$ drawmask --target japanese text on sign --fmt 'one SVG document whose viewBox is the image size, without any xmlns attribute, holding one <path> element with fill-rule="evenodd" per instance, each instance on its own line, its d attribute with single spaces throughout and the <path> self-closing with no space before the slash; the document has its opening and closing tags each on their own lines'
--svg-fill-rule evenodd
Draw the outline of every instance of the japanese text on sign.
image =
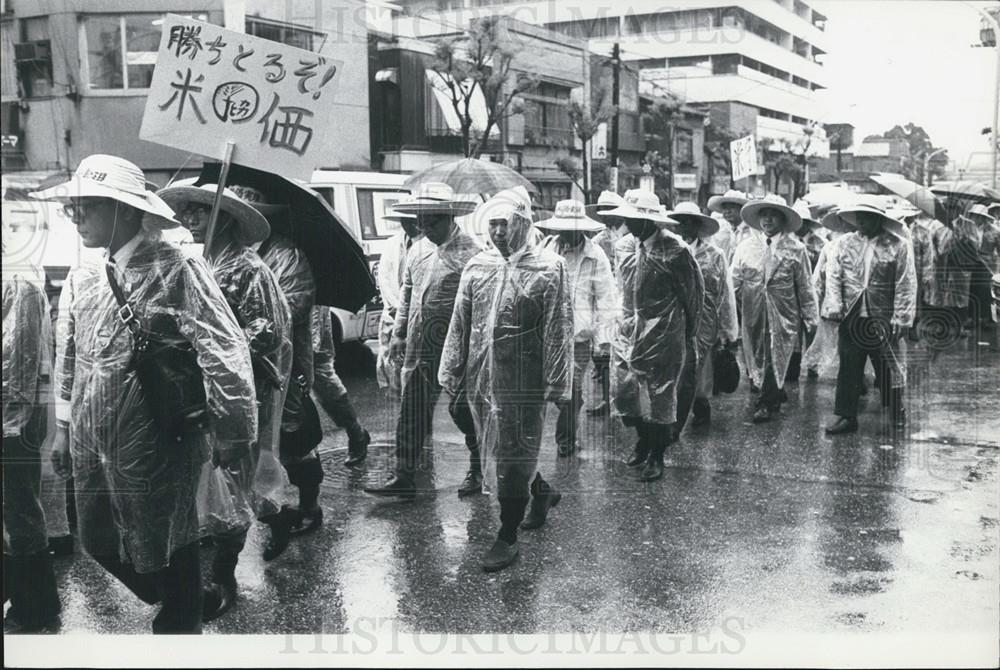
<svg viewBox="0 0 1000 670">
<path fill-rule="evenodd" d="M 758 172 L 758 161 L 756 144 L 754 135 L 751 135 L 746 137 L 735 140 L 730 143 L 732 173 L 733 181 L 745 178 Z"/>
<path fill-rule="evenodd" d="M 311 52 L 240 33 L 189 18 L 167 15 L 139 138 L 220 159 L 227 141 L 235 141 L 238 163 L 308 180 L 314 167 L 336 152 L 335 136 L 319 129 L 333 126 L 335 106 L 330 104 L 343 63 Z"/>
</svg>

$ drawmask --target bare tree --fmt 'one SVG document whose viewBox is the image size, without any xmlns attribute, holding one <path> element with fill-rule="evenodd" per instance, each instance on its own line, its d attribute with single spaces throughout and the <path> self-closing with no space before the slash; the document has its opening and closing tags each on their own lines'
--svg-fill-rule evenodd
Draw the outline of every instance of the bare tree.
<svg viewBox="0 0 1000 670">
<path fill-rule="evenodd" d="M 582 168 L 583 182 L 587 181 L 589 157 L 587 144 L 597 132 L 601 124 L 606 123 L 613 117 L 617 110 L 615 106 L 606 103 L 604 91 L 597 101 L 572 101 L 569 106 L 568 113 L 575 135 L 582 141 Z M 593 197 L 592 184 L 585 184 L 585 188 L 577 184 L 584 195 L 586 204 L 590 204 Z M 567 174 L 574 178 L 568 171 L 562 170 Z"/>
<path fill-rule="evenodd" d="M 506 118 L 521 111 L 518 103 L 519 95 L 538 86 L 538 76 L 513 71 L 512 66 L 519 49 L 510 37 L 502 18 L 493 16 L 472 21 L 468 29 L 462 36 L 438 41 L 435 48 L 435 56 L 430 68 L 439 76 L 434 84 L 447 93 L 460 122 L 463 152 L 466 157 L 478 157 L 483 153 L 491 133 Z M 485 128 L 475 130 L 471 107 L 477 89 L 482 92 L 486 110 Z"/>
</svg>

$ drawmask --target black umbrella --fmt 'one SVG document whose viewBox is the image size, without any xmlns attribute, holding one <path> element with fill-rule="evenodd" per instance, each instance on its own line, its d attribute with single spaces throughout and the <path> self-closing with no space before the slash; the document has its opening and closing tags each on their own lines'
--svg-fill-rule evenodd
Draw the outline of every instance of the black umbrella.
<svg viewBox="0 0 1000 670">
<path fill-rule="evenodd" d="M 264 171 L 235 164 L 230 167 L 227 183 L 252 187 L 264 193 L 271 204 L 285 205 L 289 208 L 280 216 L 268 216 L 272 230 L 287 237 L 304 251 L 311 265 L 317 289 L 316 302 L 354 312 L 364 306 L 377 292 L 376 285 L 363 250 L 349 229 L 322 196 L 303 182 L 292 180 Z M 196 181 L 196 185 L 217 183 L 221 167 L 220 163 L 206 163 Z"/>
</svg>

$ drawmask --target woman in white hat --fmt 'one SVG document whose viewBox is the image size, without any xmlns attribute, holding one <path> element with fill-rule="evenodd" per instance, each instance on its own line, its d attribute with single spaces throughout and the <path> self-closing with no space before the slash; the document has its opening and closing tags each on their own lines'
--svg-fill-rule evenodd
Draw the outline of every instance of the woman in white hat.
<svg viewBox="0 0 1000 670">
<path fill-rule="evenodd" d="M 203 462 L 206 433 L 210 433 L 220 465 L 231 466 L 248 457 L 257 435 L 257 410 L 251 357 L 246 339 L 204 259 L 186 257 L 178 247 L 161 239 L 159 229 L 178 225 L 171 209 L 156 195 L 145 190 L 145 176 L 134 164 L 114 156 L 96 155 L 83 160 L 68 183 L 40 193 L 35 197 L 64 200 L 85 246 L 108 249 L 108 267 L 87 264 L 71 270 L 60 297 L 55 377 L 57 430 L 53 450 L 54 467 L 61 475 L 75 477 L 79 537 L 84 550 L 146 603 L 161 603 L 152 627 L 154 633 L 197 633 L 201 631 L 203 597 L 198 542 L 200 531 L 195 499 Z M 195 351 L 208 401 L 198 427 L 186 421 L 175 438 L 156 422 L 158 415 L 144 397 L 156 391 L 142 386 L 133 367 L 133 333 L 125 322 L 130 314 L 174 351 Z M 117 285 L 129 307 L 122 308 L 111 287 Z"/>
<path fill-rule="evenodd" d="M 244 332 L 252 358 L 258 411 L 258 436 L 249 458 L 243 459 L 227 470 L 235 487 L 231 492 L 238 515 L 220 524 L 214 514 L 202 519 L 203 530 L 214 537 L 214 553 L 211 578 L 205 597 L 203 621 L 212 621 L 228 611 L 235 603 L 237 592 L 235 569 L 253 518 L 278 524 L 287 481 L 283 475 L 278 456 L 281 408 L 291 371 L 292 346 L 290 312 L 277 279 L 251 247 L 270 237 L 270 226 L 265 216 L 228 189 L 224 189 L 220 209 L 208 255 L 214 276 Z M 157 193 L 173 209 L 183 226 L 190 231 L 195 244 L 204 244 L 217 184 L 168 186 Z"/>
<path fill-rule="evenodd" d="M 531 242 L 531 206 L 527 191 L 522 186 L 499 193 L 477 209 L 477 217 L 486 222 L 494 246 L 474 256 L 464 268 L 437 378 L 450 393 L 464 388 L 471 403 L 482 450 L 484 491 L 497 492 L 501 526 L 495 542 L 483 558 L 483 570 L 493 572 L 507 567 L 518 557 L 518 526 L 533 530 L 545 524 L 549 510 L 561 501 L 560 493 L 537 472 L 546 405 L 549 401 L 561 407 L 570 400 L 574 325 L 565 262 L 560 256 Z"/>
<path fill-rule="evenodd" d="M 896 429 L 904 427 L 903 391 L 906 381 L 903 354 L 899 342 L 912 325 L 915 314 L 916 283 L 911 242 L 890 230 L 899 228 L 899 222 L 874 205 L 858 204 L 839 209 L 835 215 L 858 230 L 843 237 L 828 273 L 825 317 L 840 321 L 838 347 L 840 359 L 835 406 L 836 420 L 825 429 L 831 435 L 856 432 L 858 428 L 857 416 L 866 362 L 869 357 L 876 369 L 883 407 L 888 407 Z"/>
<path fill-rule="evenodd" d="M 674 229 L 690 247 L 701 270 L 704 282 L 704 304 L 698 329 L 698 370 L 692 410 L 692 425 L 697 426 L 709 423 L 711 415 L 710 398 L 714 386 L 713 349 L 718 346 L 723 347 L 736 342 L 739 334 L 736 313 L 736 303 L 727 261 L 723 252 L 707 241 L 720 229 L 719 223 L 712 217 L 702 214 L 696 203 L 684 202 L 678 204 L 674 210 L 667 213 L 670 218 L 679 221 Z"/>
<path fill-rule="evenodd" d="M 612 332 L 620 311 L 619 295 L 609 260 L 601 249 L 587 237 L 587 233 L 602 230 L 602 225 L 587 217 L 583 204 L 573 200 L 564 200 L 557 203 L 553 217 L 535 224 L 537 228 L 554 234 L 544 240 L 542 247 L 562 256 L 566 263 L 574 321 L 574 371 L 572 397 L 570 403 L 560 407 L 556 436 L 559 457 L 569 456 L 578 449 L 577 426 L 579 411 L 583 404 L 582 387 L 585 372 L 592 355 L 596 361 L 609 361 Z"/>
<path fill-rule="evenodd" d="M 755 424 L 769 421 L 778 410 L 785 397 L 783 385 L 790 361 L 803 330 L 812 330 L 817 326 L 818 315 L 814 291 L 811 283 L 809 259 L 805 247 L 793 234 L 801 227 L 801 216 L 778 195 L 744 204 L 741 214 L 748 226 L 762 233 L 745 239 L 736 250 L 732 263 L 732 277 L 741 315 L 741 327 L 744 360 L 752 382 L 760 391 L 753 417 Z"/>
<path fill-rule="evenodd" d="M 643 467 L 638 477 L 644 482 L 662 478 L 665 449 L 676 441 L 693 399 L 697 366 L 697 333 L 704 301 L 704 284 L 701 272 L 691 250 L 680 237 L 667 229 L 678 222 L 665 215 L 656 196 L 648 191 L 632 190 L 625 194 L 626 204 L 609 213 L 624 218 L 634 244 L 629 247 L 619 243 L 619 265 L 623 291 L 623 320 L 615 346 L 616 366 L 615 403 L 625 425 L 636 428 L 638 436 L 636 448 L 627 462 L 630 467 Z"/>
<path fill-rule="evenodd" d="M 724 194 L 712 196 L 706 205 L 709 211 L 719 214 L 729 226 L 721 226 L 719 231 L 713 236 L 711 242 L 725 253 L 728 262 L 730 263 L 737 248 L 743 240 L 756 234 L 756 231 L 744 222 L 740 214 L 742 207 L 751 200 L 750 196 L 742 192 L 731 189 Z"/>
<path fill-rule="evenodd" d="M 420 244 L 412 246 L 407 255 L 400 301 L 397 311 L 390 348 L 390 357 L 401 364 L 400 382 L 401 386 L 400 408 L 396 428 L 396 460 L 394 476 L 384 485 L 365 488 L 365 492 L 372 495 L 412 499 L 416 493 L 416 474 L 421 450 L 431 430 L 435 406 L 442 390 L 437 375 L 443 354 L 444 340 L 454 307 L 463 268 L 482 249 L 454 220 L 473 211 L 477 207 L 473 202 L 457 197 L 452 188 L 445 183 L 424 183 L 412 196 L 394 205 L 395 212 L 416 216 L 417 226 L 424 236 Z M 482 486 L 481 461 L 476 429 L 465 393 L 460 387 L 450 398 L 449 412 L 454 423 L 463 434 L 469 454 L 470 466 L 457 494 L 462 497 L 480 493 Z"/>
</svg>

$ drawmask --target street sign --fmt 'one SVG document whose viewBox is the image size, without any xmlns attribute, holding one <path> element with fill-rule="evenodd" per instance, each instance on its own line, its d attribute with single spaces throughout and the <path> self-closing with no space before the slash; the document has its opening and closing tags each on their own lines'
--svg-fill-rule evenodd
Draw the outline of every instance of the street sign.
<svg viewBox="0 0 1000 670">
<path fill-rule="evenodd" d="M 734 181 L 742 179 L 758 173 L 758 161 L 756 144 L 754 135 L 750 135 L 736 140 L 730 142 L 732 173 L 732 177 Z"/>
<path fill-rule="evenodd" d="M 591 139 L 591 145 L 592 159 L 599 160 L 603 160 L 608 158 L 607 138 L 608 131 L 608 127 L 607 123 L 602 123 L 598 125 L 597 131 Z"/>
<path fill-rule="evenodd" d="M 673 176 L 673 188 L 680 190 L 695 190 L 697 187 L 697 174 L 693 173 L 675 173 Z"/>
<path fill-rule="evenodd" d="M 649 192 L 655 192 L 655 181 L 653 175 L 642 175 L 639 179 L 639 189 Z"/>
<path fill-rule="evenodd" d="M 335 106 L 330 104 L 344 63 L 301 49 L 225 29 L 202 21 L 168 14 L 164 21 L 162 37 L 140 131 L 140 139 L 223 160 L 229 141 L 236 146 L 234 160 L 240 164 L 308 181 L 315 167 L 326 163 L 338 150 L 336 134 L 324 131 L 337 123 Z"/>
</svg>

